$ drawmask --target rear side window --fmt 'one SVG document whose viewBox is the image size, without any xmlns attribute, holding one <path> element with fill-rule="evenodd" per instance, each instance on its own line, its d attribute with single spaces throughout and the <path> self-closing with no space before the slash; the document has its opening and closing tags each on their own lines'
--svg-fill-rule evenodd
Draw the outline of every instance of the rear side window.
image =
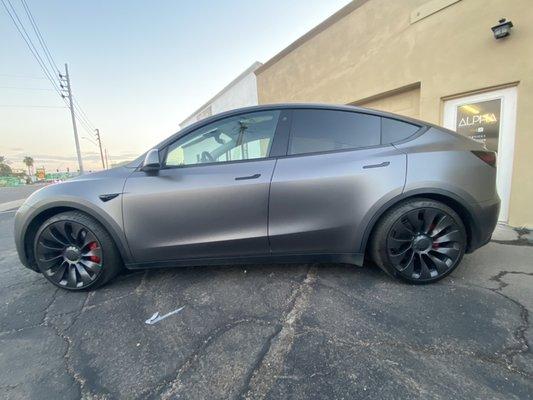
<svg viewBox="0 0 533 400">
<path fill-rule="evenodd" d="M 388 118 L 382 118 L 382 143 L 387 144 L 397 142 L 406 139 L 420 129 L 419 126 L 404 122 Z"/>
<path fill-rule="evenodd" d="M 357 148 L 380 145 L 381 124 L 380 117 L 360 113 L 331 110 L 314 110 L 294 110 L 289 149 L 289 154 L 298 154 Z"/>
</svg>

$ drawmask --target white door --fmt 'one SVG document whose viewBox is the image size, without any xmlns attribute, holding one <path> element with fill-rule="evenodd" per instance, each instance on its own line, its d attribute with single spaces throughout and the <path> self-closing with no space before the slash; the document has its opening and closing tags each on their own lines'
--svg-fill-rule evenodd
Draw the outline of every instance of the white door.
<svg viewBox="0 0 533 400">
<path fill-rule="evenodd" d="M 443 123 L 445 127 L 482 143 L 487 149 L 498 153 L 497 162 L 497 189 L 501 200 L 500 221 L 507 222 L 511 189 L 515 135 L 517 94 L 516 87 L 481 93 L 465 97 L 445 101 Z"/>
</svg>

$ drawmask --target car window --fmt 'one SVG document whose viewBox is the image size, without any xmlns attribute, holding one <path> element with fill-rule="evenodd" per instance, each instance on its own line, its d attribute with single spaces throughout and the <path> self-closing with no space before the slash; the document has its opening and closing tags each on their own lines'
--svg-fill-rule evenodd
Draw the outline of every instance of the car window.
<svg viewBox="0 0 533 400">
<path fill-rule="evenodd" d="M 406 139 L 420 129 L 420 127 L 409 123 L 388 118 L 382 118 L 382 143 L 386 144 L 400 141 Z"/>
<path fill-rule="evenodd" d="M 276 128 L 280 112 L 275 110 L 245 114 L 227 118 L 210 124 L 196 130 L 179 139 L 169 146 L 165 162 L 165 166 L 178 166 L 252 159 L 263 158 L 268 156 Z"/>
<path fill-rule="evenodd" d="M 332 110 L 315 110 L 295 110 L 293 114 L 289 154 L 298 154 L 366 147 L 380 144 L 380 117 L 361 113 Z"/>
</svg>

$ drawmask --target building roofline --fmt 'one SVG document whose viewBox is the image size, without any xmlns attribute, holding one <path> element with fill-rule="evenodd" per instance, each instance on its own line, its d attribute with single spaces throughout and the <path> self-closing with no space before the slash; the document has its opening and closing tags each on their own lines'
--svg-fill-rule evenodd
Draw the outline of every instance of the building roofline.
<svg viewBox="0 0 533 400">
<path fill-rule="evenodd" d="M 246 76 L 250 73 L 253 72 L 262 66 L 262 62 L 256 61 L 244 71 L 240 74 L 215 95 L 198 108 L 187 117 L 181 121 L 180 125 L 201 111 L 217 99 Z"/>
<path fill-rule="evenodd" d="M 316 26 L 296 40 L 278 53 L 258 68 L 255 70 L 256 75 L 264 71 L 276 63 L 284 57 L 329 27 L 367 2 L 369 0 L 354 0 L 336 12 Z"/>
</svg>

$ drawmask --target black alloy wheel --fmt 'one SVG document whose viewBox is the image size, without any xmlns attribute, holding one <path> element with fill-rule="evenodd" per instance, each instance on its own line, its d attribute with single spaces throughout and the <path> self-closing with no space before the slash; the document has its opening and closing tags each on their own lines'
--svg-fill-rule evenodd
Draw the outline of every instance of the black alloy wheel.
<svg viewBox="0 0 533 400">
<path fill-rule="evenodd" d="M 466 234 L 464 226 L 460 218 L 452 209 L 441 203 L 432 200 L 416 199 L 394 209 L 384 219 L 378 230 L 378 234 L 382 238 L 375 238 L 380 242 L 379 248 L 374 251 L 374 259 L 380 267 L 390 274 L 414 283 L 427 283 L 439 280 L 450 273 L 460 263 L 466 247 Z"/>
<path fill-rule="evenodd" d="M 52 281 L 61 286 L 72 289 L 78 289 L 86 287 L 95 281 L 102 271 L 102 249 L 100 243 L 94 234 L 86 227 L 74 221 L 60 221 L 47 226 L 41 233 L 37 242 L 37 249 L 36 256 L 42 272 Z"/>
<path fill-rule="evenodd" d="M 75 211 L 58 214 L 45 221 L 37 232 L 34 244 L 34 253 L 38 268 L 47 279 L 56 286 L 69 290 L 82 290 L 99 286 L 115 276 L 121 270 L 121 261 L 112 239 L 102 226 L 90 216 Z"/>
</svg>

